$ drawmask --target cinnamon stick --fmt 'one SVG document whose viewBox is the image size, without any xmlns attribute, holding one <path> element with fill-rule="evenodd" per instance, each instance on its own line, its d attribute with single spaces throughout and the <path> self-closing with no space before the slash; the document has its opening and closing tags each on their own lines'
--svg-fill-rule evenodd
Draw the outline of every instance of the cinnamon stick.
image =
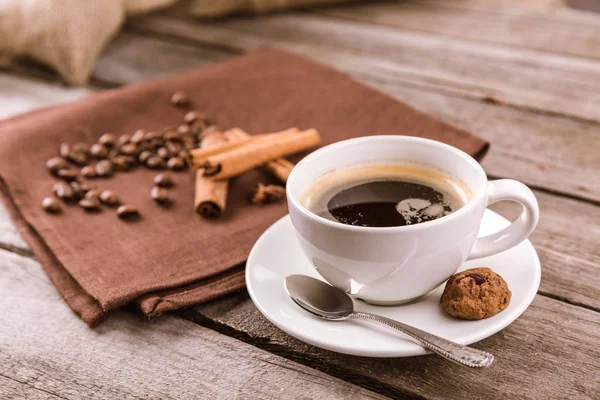
<svg viewBox="0 0 600 400">
<path fill-rule="evenodd" d="M 286 183 L 290 173 L 294 166 L 294 164 L 283 158 L 280 158 L 267 162 L 263 167 L 266 171 L 270 173 L 280 180 L 282 183 Z M 232 130 L 230 134 L 231 138 L 235 140 L 245 140 L 251 137 L 251 135 L 239 128 L 235 128 L 235 130 Z M 296 128 L 291 128 L 286 131 L 296 132 L 300 131 Z"/>
<path fill-rule="evenodd" d="M 320 136 L 317 130 L 311 129 L 302 132 L 275 135 L 271 134 L 257 140 L 248 142 L 230 151 L 214 155 L 208 158 L 205 163 L 198 167 L 204 168 L 204 176 L 209 176 L 215 179 L 226 179 L 231 178 L 274 159 L 303 151 L 320 144 Z"/>
<path fill-rule="evenodd" d="M 227 180 L 216 181 L 203 175 L 205 170 L 200 169 L 196 171 L 195 180 L 195 193 L 194 206 L 197 213 L 207 218 L 219 217 L 225 209 L 229 183 Z M 201 140 L 201 149 L 207 149 L 222 146 L 228 142 L 223 132 L 213 132 Z"/>
</svg>

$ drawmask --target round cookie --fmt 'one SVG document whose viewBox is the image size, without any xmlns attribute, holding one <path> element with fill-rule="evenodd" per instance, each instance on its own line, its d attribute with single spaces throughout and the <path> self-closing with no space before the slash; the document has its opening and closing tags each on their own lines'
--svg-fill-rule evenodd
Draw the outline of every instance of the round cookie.
<svg viewBox="0 0 600 400">
<path fill-rule="evenodd" d="M 440 300 L 442 306 L 447 313 L 452 316 L 457 318 L 469 320 L 477 320 L 487 318 L 492 316 L 507 308 L 510 303 L 511 293 L 507 284 L 502 277 L 486 267 L 480 267 L 463 271 L 452 276 L 447 282 L 443 293 Z"/>
</svg>

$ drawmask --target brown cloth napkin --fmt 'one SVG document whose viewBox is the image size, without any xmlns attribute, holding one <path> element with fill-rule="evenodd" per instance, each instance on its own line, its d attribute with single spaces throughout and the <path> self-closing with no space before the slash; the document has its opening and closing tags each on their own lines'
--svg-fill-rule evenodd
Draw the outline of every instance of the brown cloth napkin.
<svg viewBox="0 0 600 400">
<path fill-rule="evenodd" d="M 183 112 L 169 105 L 170 95 L 177 90 L 185 90 L 192 98 L 194 106 L 222 128 L 240 127 L 253 134 L 276 131 L 288 127 L 317 128 L 322 135 L 324 145 L 352 137 L 379 134 L 399 134 L 431 138 L 451 144 L 476 157 L 482 157 L 489 146 L 484 140 L 423 114 L 404 104 L 352 80 L 344 74 L 283 51 L 265 48 L 218 64 L 143 84 L 106 92 L 75 103 L 45 109 L 0 122 L 0 193 L 16 224 L 62 296 L 72 309 L 91 326 L 100 322 L 107 313 L 132 302 L 150 316 L 211 299 L 244 287 L 243 264 L 253 244 L 264 230 L 288 211 L 285 202 L 260 207 L 249 204 L 248 193 L 258 181 L 269 182 L 272 178 L 259 171 L 252 171 L 232 180 L 227 210 L 219 220 L 206 220 L 195 214 L 193 208 L 193 174 L 188 172 L 173 174 L 177 185 L 171 190 L 176 203 L 169 209 L 158 207 L 149 196 L 155 172 L 140 168 L 130 173 L 120 173 L 111 179 L 94 181 L 99 187 L 115 190 L 125 202 L 137 205 L 143 217 L 135 222 L 124 222 L 116 218 L 114 210 L 106 209 L 97 214 L 88 214 L 76 206 L 67 206 L 61 215 L 50 215 L 41 210 L 40 203 L 56 181 L 44 168 L 45 161 L 57 154 L 60 143 L 81 141 L 92 143 L 104 132 L 131 133 L 137 129 L 158 130 L 181 121 Z"/>
</svg>

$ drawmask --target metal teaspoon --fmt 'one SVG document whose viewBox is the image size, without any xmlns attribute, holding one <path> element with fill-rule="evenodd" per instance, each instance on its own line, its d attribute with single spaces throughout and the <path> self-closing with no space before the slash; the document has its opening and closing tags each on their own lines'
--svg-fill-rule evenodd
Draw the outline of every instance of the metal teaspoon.
<svg viewBox="0 0 600 400">
<path fill-rule="evenodd" d="M 494 356 L 490 353 L 459 344 L 410 326 L 388 318 L 369 313 L 355 311 L 352 299 L 344 292 L 326 283 L 311 277 L 302 275 L 289 275 L 284 282 L 289 295 L 295 303 L 305 310 L 318 317 L 328 320 L 342 320 L 356 317 L 379 323 L 383 325 L 397 330 L 411 337 L 419 342 L 425 347 L 447 359 L 462 365 L 473 368 L 489 367 L 494 362 Z"/>
</svg>

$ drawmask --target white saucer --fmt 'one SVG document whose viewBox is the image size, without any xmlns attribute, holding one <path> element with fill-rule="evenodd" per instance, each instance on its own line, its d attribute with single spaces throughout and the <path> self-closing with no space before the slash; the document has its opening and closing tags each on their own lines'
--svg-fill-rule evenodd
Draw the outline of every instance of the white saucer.
<svg viewBox="0 0 600 400">
<path fill-rule="evenodd" d="M 288 296 L 284 287 L 284 277 L 293 274 L 304 274 L 321 279 L 300 248 L 289 216 L 285 216 L 266 230 L 253 247 L 248 259 L 246 269 L 246 282 L 251 298 L 259 310 L 274 324 L 287 333 L 309 344 L 329 350 L 354 355 L 373 357 L 403 357 L 427 354 L 426 350 L 407 337 L 371 323 L 355 319 L 340 321 L 326 321 L 313 316 L 296 305 Z M 488 266 L 504 278 L 512 292 L 511 304 L 506 310 L 490 318 L 477 321 L 463 321 L 448 316 L 439 305 L 439 299 L 443 290 L 443 284 L 422 300 L 411 304 L 389 307 L 373 306 L 358 300 L 354 301 L 357 310 L 375 313 L 403 322 L 462 344 L 470 344 L 488 337 L 504 328 L 520 316 L 534 299 L 540 283 L 541 271 L 539 258 L 531 242 L 527 240 L 518 246 L 497 255 L 468 262 L 461 266 L 461 270 L 481 266 Z M 506 218 L 486 209 L 479 234 L 480 236 L 497 231 L 509 224 Z"/>
</svg>

